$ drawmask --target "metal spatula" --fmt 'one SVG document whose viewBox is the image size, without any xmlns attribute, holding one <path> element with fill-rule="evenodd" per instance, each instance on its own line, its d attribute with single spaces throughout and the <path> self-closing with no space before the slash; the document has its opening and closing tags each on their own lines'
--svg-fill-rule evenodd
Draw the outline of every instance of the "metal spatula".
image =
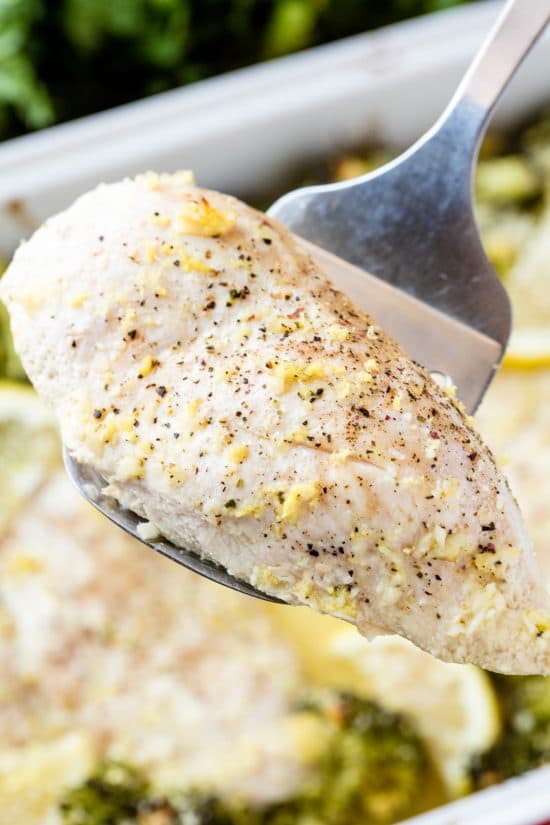
<svg viewBox="0 0 550 825">
<path fill-rule="evenodd" d="M 309 247 L 334 283 L 397 339 L 409 354 L 432 371 L 450 377 L 468 411 L 474 411 L 502 358 L 510 330 L 511 316 L 508 298 L 484 254 L 475 221 L 472 202 L 472 176 L 479 142 L 496 100 L 550 18 L 550 0 L 510 0 L 440 120 L 419 142 L 387 167 L 348 183 L 296 190 L 279 200 L 269 212 L 309 242 L 319 245 Z M 64 450 L 67 471 L 82 494 L 105 515 L 140 541 L 138 515 L 120 508 L 115 500 L 101 494 L 106 482 L 90 468 L 79 464 Z M 243 593 L 278 602 L 227 573 L 226 569 L 161 539 L 144 543 L 193 571 Z"/>
<path fill-rule="evenodd" d="M 370 313 L 413 357 L 429 369 L 450 376 L 469 412 L 476 409 L 503 355 L 510 334 L 511 314 L 508 298 L 483 251 L 473 211 L 472 182 L 478 147 L 491 112 L 505 87 L 550 18 L 550 0 L 509 0 L 441 118 L 417 143 L 391 163 L 374 172 L 349 182 L 304 188 L 285 195 L 272 206 L 269 213 L 305 239 L 372 274 L 375 278 L 356 270 L 352 271 L 323 254 L 316 255 L 340 290 L 348 292 L 358 306 Z"/>
</svg>

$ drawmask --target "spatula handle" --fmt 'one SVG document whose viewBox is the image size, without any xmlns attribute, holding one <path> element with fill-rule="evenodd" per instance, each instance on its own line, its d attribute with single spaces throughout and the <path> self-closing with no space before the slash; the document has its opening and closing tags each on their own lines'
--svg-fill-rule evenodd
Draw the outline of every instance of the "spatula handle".
<svg viewBox="0 0 550 825">
<path fill-rule="evenodd" d="M 509 81 L 527 54 L 550 20 L 550 0 L 508 0 L 480 50 L 462 80 L 446 111 L 447 117 L 455 109 L 464 105 L 477 120 L 477 130 L 482 130 L 501 94 Z"/>
</svg>

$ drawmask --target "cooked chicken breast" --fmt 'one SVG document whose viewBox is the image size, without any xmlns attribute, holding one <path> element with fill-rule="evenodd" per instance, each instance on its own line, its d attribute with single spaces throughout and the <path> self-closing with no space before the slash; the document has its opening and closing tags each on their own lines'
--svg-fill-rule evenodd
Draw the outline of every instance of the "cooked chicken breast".
<svg viewBox="0 0 550 825">
<path fill-rule="evenodd" d="M 0 290 L 10 309 L 16 346 L 37 389 L 57 411 L 65 443 L 78 460 L 93 466 L 107 479 L 120 502 L 152 522 L 170 541 L 213 559 L 267 593 L 349 619 L 366 633 L 373 627 L 400 634 L 441 658 L 478 664 L 497 671 L 550 673 L 550 600 L 540 581 L 531 545 L 512 494 L 488 451 L 453 397 L 442 390 L 375 323 L 329 284 L 324 273 L 282 226 L 232 198 L 194 187 L 185 175 L 148 175 L 95 189 L 45 225 L 17 253 Z"/>
</svg>

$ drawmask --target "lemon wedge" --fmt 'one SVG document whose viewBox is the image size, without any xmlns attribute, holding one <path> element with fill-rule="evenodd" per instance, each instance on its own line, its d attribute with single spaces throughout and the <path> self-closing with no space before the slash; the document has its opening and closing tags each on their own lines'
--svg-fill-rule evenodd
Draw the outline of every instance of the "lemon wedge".
<svg viewBox="0 0 550 825">
<path fill-rule="evenodd" d="M 475 666 L 444 663 L 422 651 L 406 640 L 396 636 L 379 636 L 370 641 L 359 635 L 355 628 L 331 617 L 317 614 L 307 608 L 267 605 L 267 609 L 278 629 L 293 645 L 298 655 L 306 681 L 317 686 L 343 689 L 374 700 L 384 707 L 406 715 L 415 725 L 430 751 L 434 762 L 450 796 L 458 796 L 470 790 L 468 767 L 472 755 L 489 747 L 500 734 L 500 715 L 497 699 L 488 676 Z"/>
<path fill-rule="evenodd" d="M 537 326 L 515 329 L 512 333 L 507 351 L 503 363 L 505 367 L 519 369 L 534 369 L 544 367 L 550 367 L 550 320 L 548 326 Z"/>
<path fill-rule="evenodd" d="M 488 676 L 474 665 L 461 665 L 442 662 L 417 648 L 412 643 L 398 636 L 381 636 L 369 641 L 360 636 L 353 628 L 344 628 L 332 642 L 334 661 L 353 662 L 363 678 L 363 691 L 388 709 L 402 713 L 412 720 L 429 749 L 449 794 L 456 797 L 470 790 L 468 768 L 472 755 L 489 747 L 498 737 L 500 730 L 500 717 L 497 699 Z"/>
<path fill-rule="evenodd" d="M 59 440 L 54 418 L 31 388 L 19 383 L 0 380 L 0 462 L 2 469 L 0 476 L 0 532 L 4 531 L 25 502 L 44 481 L 60 460 Z"/>
</svg>

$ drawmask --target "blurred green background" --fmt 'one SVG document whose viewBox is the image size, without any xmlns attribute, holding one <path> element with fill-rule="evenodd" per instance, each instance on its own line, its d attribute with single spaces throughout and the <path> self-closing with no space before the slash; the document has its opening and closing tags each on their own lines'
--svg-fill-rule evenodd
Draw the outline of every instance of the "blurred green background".
<svg viewBox="0 0 550 825">
<path fill-rule="evenodd" d="M 0 0 L 0 140 L 107 108 L 215 74 L 435 10 L 463 4 L 469 0 Z"/>
</svg>

